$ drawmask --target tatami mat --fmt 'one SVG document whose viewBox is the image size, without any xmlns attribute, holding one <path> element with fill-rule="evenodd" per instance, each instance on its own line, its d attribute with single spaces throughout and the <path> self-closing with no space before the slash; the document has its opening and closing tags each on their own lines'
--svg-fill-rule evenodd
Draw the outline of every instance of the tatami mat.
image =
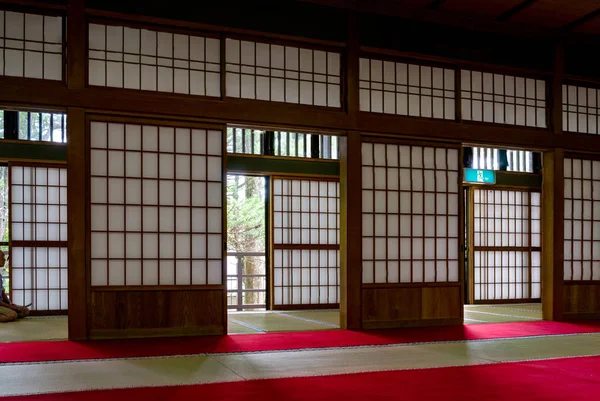
<svg viewBox="0 0 600 401">
<path fill-rule="evenodd" d="M 228 326 L 229 334 L 240 334 L 274 332 L 303 331 L 330 330 L 339 328 L 339 310 L 309 310 L 297 311 L 270 311 L 230 312 Z M 15 322 L 0 324 L 0 342 L 29 341 L 62 340 L 67 338 L 67 317 L 30 317 Z M 509 304 L 507 305 L 465 305 L 465 324 L 477 324 L 542 320 L 541 304 Z"/>
<path fill-rule="evenodd" d="M 63 340 L 67 338 L 68 328 L 68 322 L 67 318 L 63 316 L 57 317 L 29 317 L 25 319 L 21 319 L 13 322 L 0 324 L 0 342 L 29 341 Z"/>
<path fill-rule="evenodd" d="M 600 334 L 589 334 L 511 339 L 380 346 L 318 350 L 279 351 L 205 356 L 155 357 L 139 359 L 95 360 L 54 363 L 30 363 L 0 366 L 0 375 L 3 379 L 2 394 L 7 395 L 115 388 L 161 386 L 238 381 L 242 380 L 327 375 L 357 372 L 395 370 L 488 364 L 506 361 L 519 361 L 598 354 L 600 349 Z"/>
</svg>

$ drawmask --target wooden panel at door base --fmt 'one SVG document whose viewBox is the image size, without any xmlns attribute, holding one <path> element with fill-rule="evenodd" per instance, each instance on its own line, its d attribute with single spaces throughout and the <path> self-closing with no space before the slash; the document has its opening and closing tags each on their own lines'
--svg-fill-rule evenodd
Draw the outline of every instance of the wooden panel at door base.
<svg viewBox="0 0 600 401">
<path fill-rule="evenodd" d="M 176 291 L 93 291 L 91 298 L 91 321 L 90 338 L 117 338 L 159 336 L 175 336 L 209 334 L 225 334 L 225 327 L 222 298 L 222 290 Z"/>
<path fill-rule="evenodd" d="M 430 287 L 363 289 L 362 304 L 363 325 L 364 329 L 443 325 L 462 325 L 461 306 L 461 286 L 456 286 Z"/>
<path fill-rule="evenodd" d="M 596 282 L 592 283 L 581 283 L 574 284 L 569 282 L 565 282 L 564 291 L 564 320 L 579 320 L 600 319 L 600 283 Z"/>
<path fill-rule="evenodd" d="M 339 309 L 340 305 L 339 303 L 333 303 L 329 304 L 297 304 L 277 305 L 273 305 L 271 309 L 274 310 L 279 310 L 283 311 L 288 310 L 301 310 L 332 309 Z"/>
</svg>

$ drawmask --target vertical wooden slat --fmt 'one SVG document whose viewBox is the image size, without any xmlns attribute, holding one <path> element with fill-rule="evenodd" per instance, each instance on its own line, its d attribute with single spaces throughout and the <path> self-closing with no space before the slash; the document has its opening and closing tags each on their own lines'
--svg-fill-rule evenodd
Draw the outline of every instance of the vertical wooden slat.
<svg viewBox="0 0 600 401">
<path fill-rule="evenodd" d="M 564 45 L 562 42 L 556 45 L 554 57 L 554 70 L 550 90 L 550 128 L 554 134 L 562 134 L 562 87 L 564 80 L 564 69 L 565 65 L 564 60 Z"/>
<path fill-rule="evenodd" d="M 362 259 L 362 203 L 361 140 L 358 132 L 349 132 L 346 138 L 340 138 L 341 157 L 340 176 L 340 211 L 341 227 L 340 250 L 340 323 L 342 329 L 360 329 L 362 325 L 361 307 Z"/>
<path fill-rule="evenodd" d="M 547 320 L 563 320 L 563 298 L 564 286 L 563 273 L 564 267 L 563 263 L 564 255 L 564 209 L 564 152 L 560 149 L 544 152 L 543 165 L 542 212 L 542 231 L 543 235 L 542 242 L 542 296 L 543 318 Z"/>
<path fill-rule="evenodd" d="M 84 3 L 84 0 L 68 0 L 67 15 L 66 23 L 67 27 L 66 45 L 68 57 L 64 56 L 67 61 L 67 70 L 66 74 L 67 80 L 67 85 L 69 89 L 83 89 L 86 85 L 86 44 L 87 32 Z"/>
<path fill-rule="evenodd" d="M 70 340 L 79 340 L 87 338 L 87 308 L 88 304 L 87 271 L 87 253 L 86 249 L 88 224 L 86 214 L 87 178 L 87 154 L 85 142 L 86 134 L 86 128 L 85 113 L 83 109 L 75 108 L 69 108 L 67 114 L 69 122 L 68 126 L 67 167 L 67 191 L 68 251 L 68 308 L 69 312 L 68 329 Z"/>
</svg>

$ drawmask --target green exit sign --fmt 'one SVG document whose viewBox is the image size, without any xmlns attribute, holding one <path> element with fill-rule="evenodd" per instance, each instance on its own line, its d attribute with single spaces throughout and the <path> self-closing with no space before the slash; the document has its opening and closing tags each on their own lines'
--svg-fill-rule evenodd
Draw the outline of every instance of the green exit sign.
<svg viewBox="0 0 600 401">
<path fill-rule="evenodd" d="M 496 180 L 495 171 L 491 170 L 485 170 L 473 169 L 466 168 L 464 171 L 464 182 L 487 184 L 495 184 Z"/>
</svg>

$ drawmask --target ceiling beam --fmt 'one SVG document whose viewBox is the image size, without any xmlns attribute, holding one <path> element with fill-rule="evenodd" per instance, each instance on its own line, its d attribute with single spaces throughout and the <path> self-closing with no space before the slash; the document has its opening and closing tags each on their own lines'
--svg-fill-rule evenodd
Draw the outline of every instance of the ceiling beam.
<svg viewBox="0 0 600 401">
<path fill-rule="evenodd" d="M 600 9 L 591 12 L 567 24 L 561 28 L 562 31 L 567 32 L 571 31 L 575 28 L 580 26 L 587 22 L 600 16 Z"/>
<path fill-rule="evenodd" d="M 537 0 L 524 0 L 524 1 L 518 4 L 517 5 L 501 14 L 497 19 L 499 21 L 507 21 L 515 15 L 534 4 Z"/>
<path fill-rule="evenodd" d="M 442 4 L 446 2 L 446 0 L 434 0 L 426 7 L 429 9 L 436 10 L 434 9 L 439 9 L 439 8 Z"/>
<path fill-rule="evenodd" d="M 367 1 L 353 0 L 295 0 L 297 1 L 350 10 L 360 13 L 383 15 L 435 24 L 469 29 L 484 32 L 506 34 L 518 37 L 525 37 L 541 39 L 551 39 L 557 36 L 557 30 L 528 24 L 498 21 L 492 18 L 487 19 L 477 15 L 446 10 L 432 9 L 425 7 L 410 7 L 398 0 L 371 0 Z"/>
</svg>

